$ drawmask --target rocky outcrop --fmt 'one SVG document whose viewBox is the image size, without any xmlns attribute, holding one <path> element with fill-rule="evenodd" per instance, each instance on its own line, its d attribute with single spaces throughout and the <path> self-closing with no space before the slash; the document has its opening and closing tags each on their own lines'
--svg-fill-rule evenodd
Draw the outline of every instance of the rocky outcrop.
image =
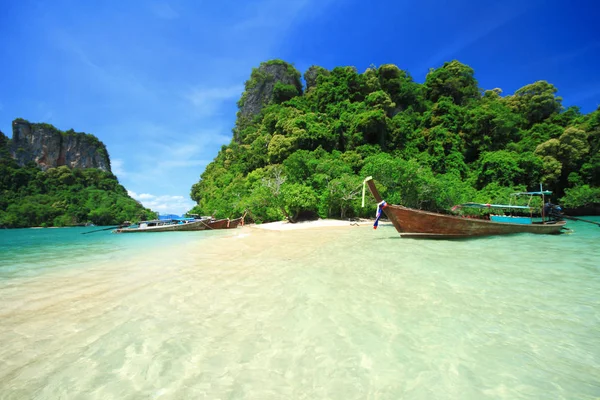
<svg viewBox="0 0 600 400">
<path fill-rule="evenodd" d="M 308 70 L 304 73 L 304 77 L 306 84 L 306 90 L 309 90 L 317 85 L 317 80 L 319 75 L 324 75 L 326 76 L 330 74 L 329 70 L 319 66 L 313 65 L 307 69 Z"/>
<path fill-rule="evenodd" d="M 93 135 L 75 132 L 71 130 L 64 132 L 57 129 L 53 125 L 32 123 L 22 119 L 18 119 L 13 122 L 13 135 L 10 145 L 10 151 L 12 156 L 17 162 L 21 166 L 33 161 L 44 170 L 64 165 L 73 168 L 95 168 L 111 172 L 109 156 L 104 144 Z"/>
<path fill-rule="evenodd" d="M 9 142 L 8 136 L 7 138 L 1 130 L 0 133 L 0 161 L 4 159 L 12 159 L 9 149 Z"/>
<path fill-rule="evenodd" d="M 258 68 L 253 69 L 250 79 L 245 84 L 245 90 L 238 104 L 240 109 L 239 116 L 242 118 L 250 118 L 260 112 L 264 106 L 274 101 L 278 92 L 284 93 L 284 96 L 288 97 L 295 92 L 298 95 L 302 94 L 302 84 L 300 80 L 300 73 L 289 63 L 279 60 L 273 60 L 262 63 Z"/>
</svg>

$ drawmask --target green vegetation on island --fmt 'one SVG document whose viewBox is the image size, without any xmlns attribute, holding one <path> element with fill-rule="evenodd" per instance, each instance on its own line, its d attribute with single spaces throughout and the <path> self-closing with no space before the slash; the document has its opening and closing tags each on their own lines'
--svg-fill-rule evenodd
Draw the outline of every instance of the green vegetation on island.
<svg viewBox="0 0 600 400">
<path fill-rule="evenodd" d="M 110 172 L 95 168 L 70 168 L 64 165 L 43 171 L 37 163 L 30 161 L 21 167 L 9 152 L 10 140 L 0 132 L 0 227 L 12 228 L 38 226 L 71 226 L 89 222 L 99 225 L 108 225 L 119 224 L 126 220 L 132 221 L 157 217 L 155 213 L 143 207 L 140 203 L 129 196 L 126 190 L 118 181 L 115 175 Z M 108 158 L 104 145 L 93 135 L 86 134 L 82 140 L 105 151 L 101 154 Z M 58 132 L 62 135 L 81 135 L 71 131 L 63 132 L 48 124 L 33 124 L 37 127 Z"/>
<path fill-rule="evenodd" d="M 539 188 L 540 183 L 555 193 L 553 201 L 573 208 L 600 204 L 600 109 L 583 115 L 577 107 L 563 108 L 555 86 L 545 81 L 534 82 L 505 97 L 500 89 L 484 90 L 479 87 L 472 68 L 457 61 L 446 62 L 439 68 L 430 70 L 423 84 L 414 82 L 409 73 L 391 64 L 368 68 L 362 75 L 352 67 L 337 67 L 330 71 L 313 65 L 304 75 L 306 86 L 304 91 L 299 72 L 293 66 L 280 60 L 273 60 L 254 69 L 238 104 L 240 108 L 231 143 L 223 147 L 191 190 L 191 198 L 199 204 L 191 212 L 235 217 L 247 209 L 256 221 L 271 221 L 287 217 L 293 220 L 302 215 L 340 218 L 372 215 L 374 205 L 364 209 L 360 207 L 361 184 L 364 177 L 373 176 L 388 202 L 435 211 L 445 210 L 455 204 L 470 201 L 480 202 L 507 201 L 511 192 Z"/>
</svg>

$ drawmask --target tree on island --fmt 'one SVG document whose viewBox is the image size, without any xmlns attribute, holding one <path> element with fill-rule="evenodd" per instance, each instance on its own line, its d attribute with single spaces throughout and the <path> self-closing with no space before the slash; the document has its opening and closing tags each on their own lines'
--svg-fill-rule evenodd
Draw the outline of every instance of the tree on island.
<svg viewBox="0 0 600 400">
<path fill-rule="evenodd" d="M 457 203 L 469 201 L 485 202 L 508 201 L 509 193 L 538 187 L 541 181 L 570 207 L 582 207 L 600 203 L 600 109 L 584 116 L 576 107 L 563 108 L 555 87 L 544 80 L 524 86 L 511 95 L 503 95 L 501 89 L 484 90 L 479 87 L 472 68 L 455 60 L 429 71 L 423 84 L 414 82 L 409 73 L 391 64 L 370 67 L 362 74 L 352 67 L 337 67 L 330 71 L 314 65 L 305 72 L 306 89 L 299 87 L 300 74 L 292 65 L 280 60 L 272 60 L 254 69 L 239 103 L 240 109 L 231 143 L 223 147 L 192 188 L 190 197 L 198 203 L 193 212 L 201 214 L 216 210 L 221 216 L 234 216 L 249 208 L 257 221 L 272 221 L 285 217 L 294 221 L 300 214 L 342 218 L 373 215 L 374 204 L 362 210 L 356 191 L 365 176 L 374 176 L 384 197 L 391 202 L 436 211 L 447 209 Z M 279 183 L 274 186 L 273 171 L 278 171 Z"/>
</svg>

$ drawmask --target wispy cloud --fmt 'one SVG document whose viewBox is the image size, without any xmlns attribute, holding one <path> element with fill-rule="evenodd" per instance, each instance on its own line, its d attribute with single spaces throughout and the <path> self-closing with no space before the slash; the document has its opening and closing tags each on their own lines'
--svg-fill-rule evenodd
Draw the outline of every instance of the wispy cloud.
<svg viewBox="0 0 600 400">
<path fill-rule="evenodd" d="M 119 177 L 123 178 L 127 176 L 127 174 L 124 168 L 124 161 L 121 159 L 111 159 L 111 167 L 112 173 L 118 177 Z"/>
<path fill-rule="evenodd" d="M 553 64 L 561 64 L 569 62 L 577 59 L 589 53 L 597 52 L 600 47 L 600 40 L 581 47 L 554 55 L 552 57 L 542 58 L 524 65 L 524 67 L 530 68 L 531 67 L 547 66 Z"/>
<path fill-rule="evenodd" d="M 172 130 L 168 127 L 157 125 L 140 126 L 139 142 L 148 141 L 141 147 L 129 148 L 127 160 L 127 171 L 117 157 L 117 163 L 113 170 L 125 186 L 138 193 L 151 193 L 157 197 L 160 193 L 174 195 L 178 194 L 189 199 L 189 192 L 192 185 L 197 182 L 204 167 L 211 162 L 215 152 L 215 148 L 230 142 L 231 138 L 228 134 L 229 129 L 215 123 L 212 129 L 194 129 L 183 131 Z"/>
<path fill-rule="evenodd" d="M 183 0 L 152 0 L 142 6 L 126 2 L 117 7 L 89 7 L 84 3 L 72 5 L 68 10 L 43 3 L 29 20 L 36 25 L 36 36 L 46 51 L 38 79 L 54 83 L 60 90 L 53 103 L 48 100 L 48 110 L 54 110 L 53 120 L 59 129 L 73 128 L 93 133 L 107 145 L 113 172 L 124 186 L 136 192 L 155 196 L 149 204 L 159 210 L 172 205 L 177 208 L 180 200 L 190 209 L 193 203 L 188 197 L 191 186 L 196 183 L 205 167 L 216 155 L 222 145 L 230 142 L 235 121 L 236 102 L 242 94 L 244 81 L 261 61 L 278 56 L 289 35 L 298 24 L 319 15 L 336 0 L 258 0 L 250 2 L 235 2 L 231 5 Z"/>
<path fill-rule="evenodd" d="M 179 17 L 179 13 L 174 10 L 168 3 L 164 2 L 155 2 L 150 4 L 150 9 L 153 14 L 157 17 L 163 19 L 175 19 Z"/>
<path fill-rule="evenodd" d="M 462 33 L 453 39 L 440 34 L 441 38 L 449 41 L 441 48 L 421 66 L 418 70 L 428 70 L 429 68 L 436 67 L 442 62 L 458 57 L 459 53 L 465 49 L 475 44 L 490 34 L 506 25 L 520 16 L 533 7 L 535 2 L 531 2 L 516 8 L 505 8 L 499 3 L 486 11 L 477 22 L 470 25 L 464 24 L 464 28 L 459 31 Z"/>
<path fill-rule="evenodd" d="M 98 53 L 93 43 L 60 27 L 53 27 L 49 32 L 49 38 L 54 46 L 64 53 L 71 62 L 64 65 L 62 73 L 68 72 L 70 78 L 84 83 L 86 88 L 95 92 L 106 94 L 114 104 L 131 104 L 131 99 L 143 99 L 145 104 L 152 99 L 157 99 L 162 93 L 164 89 L 148 88 L 149 83 L 142 82 L 142 74 L 129 70 L 118 65 L 120 50 L 114 57 Z"/>
<path fill-rule="evenodd" d="M 303 17 L 302 12 L 310 6 L 315 6 L 314 11 L 318 11 L 316 2 L 309 0 L 290 0 L 286 1 L 274 0 L 263 0 L 258 7 L 252 6 L 248 2 L 247 18 L 239 22 L 231 28 L 235 31 L 243 31 L 261 29 L 267 29 L 280 28 L 287 29 L 293 21 Z M 319 6 L 325 5 L 328 1 L 321 1 Z"/>
<path fill-rule="evenodd" d="M 155 195 L 147 193 L 138 194 L 135 192 L 128 190 L 128 194 L 133 198 L 139 201 L 145 207 L 160 213 L 173 213 L 181 215 L 193 208 L 195 204 L 190 200 L 178 195 Z"/>
<path fill-rule="evenodd" d="M 41 121 L 49 123 L 53 123 L 54 112 L 46 102 L 42 101 L 43 102 L 39 102 L 37 106 L 38 110 L 38 114 L 41 115 Z"/>
<path fill-rule="evenodd" d="M 571 51 L 565 52 L 556 56 L 552 57 L 550 61 L 560 63 L 560 62 L 572 60 L 591 52 L 597 52 L 598 48 L 600 48 L 600 41 L 596 41 L 585 46 L 580 47 Z"/>
<path fill-rule="evenodd" d="M 198 87 L 190 89 L 183 97 L 189 101 L 194 107 L 199 116 L 209 116 L 217 112 L 225 101 L 230 101 L 239 99 L 244 89 L 243 85 L 239 84 L 223 87 L 204 88 Z"/>
<path fill-rule="evenodd" d="M 600 107 L 600 82 L 592 83 L 585 88 L 573 94 L 568 96 L 569 102 L 573 104 L 578 104 L 591 99 L 596 99 L 596 105 Z"/>
</svg>

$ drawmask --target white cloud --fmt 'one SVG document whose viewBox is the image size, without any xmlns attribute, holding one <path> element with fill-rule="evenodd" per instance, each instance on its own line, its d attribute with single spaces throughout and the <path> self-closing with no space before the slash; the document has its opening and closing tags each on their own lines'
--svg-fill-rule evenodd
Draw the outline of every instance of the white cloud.
<svg viewBox="0 0 600 400">
<path fill-rule="evenodd" d="M 134 17 L 126 25 L 121 22 L 130 15 L 107 8 L 104 14 L 95 16 L 91 22 L 100 17 L 112 28 L 106 32 L 102 26 L 82 20 L 80 25 L 74 26 L 53 23 L 58 15 L 51 6 L 44 11 L 54 17 L 44 19 L 46 24 L 41 29 L 49 47 L 58 54 L 61 62 L 56 72 L 57 79 L 64 79 L 77 92 L 68 98 L 86 100 L 69 104 L 75 109 L 67 114 L 86 122 L 80 129 L 89 129 L 106 144 L 112 159 L 112 170 L 124 186 L 133 189 L 129 194 L 146 206 L 161 212 L 181 213 L 195 206 L 188 196 L 191 186 L 196 183 L 205 166 L 214 158 L 222 145 L 230 143 L 235 122 L 235 104 L 244 90 L 243 82 L 260 62 L 278 55 L 279 50 L 298 23 L 320 14 L 334 0 L 258 0 L 254 2 L 242 2 L 233 7 L 214 6 L 214 13 L 202 13 L 206 6 L 197 2 L 176 2 L 168 0 L 152 0 L 141 7 L 132 7 Z M 66 115 L 64 111 L 56 108 L 56 118 Z M 177 40 L 183 32 L 190 40 Z M 155 197 L 142 198 L 143 194 Z"/>
<path fill-rule="evenodd" d="M 195 206 L 194 202 L 180 195 L 156 195 L 148 193 L 137 194 L 137 193 L 128 190 L 128 194 L 135 199 L 141 202 L 145 207 L 162 214 L 167 214 L 171 213 L 181 215 L 188 211 Z"/>
<path fill-rule="evenodd" d="M 113 174 L 119 177 L 125 177 L 128 175 L 127 174 L 124 169 L 124 161 L 121 159 L 112 159 L 111 162 L 111 169 Z"/>
<path fill-rule="evenodd" d="M 160 169 L 167 168 L 179 168 L 192 167 L 199 166 L 204 167 L 209 164 L 212 160 L 193 159 L 188 160 L 170 160 L 160 161 L 157 165 Z"/>
<path fill-rule="evenodd" d="M 214 148 L 230 142 L 232 137 L 223 133 L 225 129 L 218 127 L 200 130 L 192 130 L 188 132 L 170 132 L 168 127 L 155 126 L 152 133 L 153 141 L 146 144 L 147 148 L 145 152 L 131 154 L 139 172 L 134 175 L 129 173 L 129 177 L 140 182 L 176 176 L 180 176 L 183 169 L 195 167 L 198 173 L 212 161 L 211 156 Z M 171 139 L 174 135 L 183 137 L 183 140 Z"/>
<path fill-rule="evenodd" d="M 132 197 L 141 201 L 146 207 L 149 200 L 155 201 L 152 206 L 169 207 L 172 202 L 165 202 L 157 203 L 157 199 L 150 198 L 151 195 L 157 196 L 166 193 L 183 195 L 188 200 L 190 188 L 198 181 L 200 175 L 204 169 L 211 161 L 216 147 L 230 142 L 231 138 L 225 135 L 226 130 L 215 123 L 213 128 L 207 129 L 193 129 L 179 131 L 163 125 L 140 125 L 138 140 L 142 143 L 134 151 L 124 148 L 117 160 L 127 156 L 127 174 L 119 181 L 126 187 L 132 189 Z M 191 202 L 187 203 L 176 212 L 185 212 L 195 205 Z M 180 201 L 184 197 L 169 199 L 175 201 Z"/>
<path fill-rule="evenodd" d="M 196 87 L 190 90 L 183 96 L 195 107 L 195 111 L 202 116 L 209 116 L 217 112 L 224 102 L 231 101 L 239 99 L 244 89 L 243 85 L 238 85 L 208 88 Z"/>
</svg>

